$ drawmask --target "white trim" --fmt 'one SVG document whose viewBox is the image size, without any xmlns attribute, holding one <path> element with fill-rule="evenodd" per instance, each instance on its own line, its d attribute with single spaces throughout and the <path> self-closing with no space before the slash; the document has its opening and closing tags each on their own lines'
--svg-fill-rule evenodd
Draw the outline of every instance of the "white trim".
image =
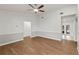
<svg viewBox="0 0 79 59">
<path fill-rule="evenodd" d="M 62 39 L 53 38 L 49 37 L 39 36 L 31 36 L 31 38 L 36 37 L 40 37 L 47 38 L 53 40 L 61 41 Z"/>
<path fill-rule="evenodd" d="M 38 36 L 31 36 L 31 38 L 36 37 Z"/>
<path fill-rule="evenodd" d="M 0 45 L 1 46 L 13 43 L 18 42 L 23 40 L 25 39 L 20 39 L 16 40 L 8 42 L 1 44 Z"/>
<path fill-rule="evenodd" d="M 42 36 L 38 36 L 41 37 L 48 38 L 52 40 L 62 41 L 61 40 L 63 39 L 59 39 L 50 37 Z"/>
</svg>

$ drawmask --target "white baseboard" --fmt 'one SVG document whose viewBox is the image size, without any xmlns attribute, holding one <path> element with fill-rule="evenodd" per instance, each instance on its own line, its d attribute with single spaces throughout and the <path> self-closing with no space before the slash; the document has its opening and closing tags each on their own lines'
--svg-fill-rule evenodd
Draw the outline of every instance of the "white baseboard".
<svg viewBox="0 0 79 59">
<path fill-rule="evenodd" d="M 0 45 L 1 46 L 13 43 L 18 42 L 24 40 L 22 39 L 18 39 L 13 41 L 12 41 L 1 44 Z"/>
<path fill-rule="evenodd" d="M 36 37 L 38 36 L 31 36 L 31 38 Z"/>
<path fill-rule="evenodd" d="M 36 37 L 40 37 L 47 38 L 53 40 L 61 41 L 61 39 L 54 38 L 42 36 L 31 36 L 31 38 Z"/>
<path fill-rule="evenodd" d="M 52 40 L 62 41 L 60 40 L 62 39 L 52 38 L 52 37 L 40 36 L 41 37 L 48 38 Z"/>
</svg>

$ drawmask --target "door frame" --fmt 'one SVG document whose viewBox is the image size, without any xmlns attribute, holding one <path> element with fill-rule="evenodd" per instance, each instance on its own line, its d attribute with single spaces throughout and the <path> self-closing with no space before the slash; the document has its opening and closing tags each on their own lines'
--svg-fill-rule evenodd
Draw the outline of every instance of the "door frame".
<svg viewBox="0 0 79 59">
<path fill-rule="evenodd" d="M 63 36 L 64 36 L 62 32 L 62 28 L 63 22 L 63 17 L 70 16 L 71 16 L 75 15 L 76 17 L 76 26 L 75 24 L 76 28 L 75 33 L 75 38 L 77 42 L 78 36 L 77 38 L 78 34 L 77 35 L 78 31 L 77 28 L 78 30 L 78 21 L 77 14 L 72 14 L 70 15 L 61 15 L 61 29 L 62 39 L 63 41 Z"/>
<path fill-rule="evenodd" d="M 23 25 L 24 24 L 23 36 L 25 37 L 27 36 L 27 37 L 29 36 L 30 37 L 31 36 L 31 22 L 30 21 L 24 21 Z M 25 33 L 25 26 L 28 25 L 28 27 L 30 26 L 30 28 L 29 28 L 30 30 L 29 30 L 29 33 L 28 33 L 27 34 Z M 27 29 L 27 28 L 26 28 Z M 27 31 L 27 30 L 26 31 Z"/>
</svg>

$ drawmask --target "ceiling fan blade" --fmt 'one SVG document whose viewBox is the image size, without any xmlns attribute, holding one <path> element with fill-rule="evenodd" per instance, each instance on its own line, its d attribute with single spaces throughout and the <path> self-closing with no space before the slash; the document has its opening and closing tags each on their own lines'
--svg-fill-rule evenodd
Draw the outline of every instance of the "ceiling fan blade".
<svg viewBox="0 0 79 59">
<path fill-rule="evenodd" d="M 46 12 L 43 10 L 38 10 L 41 12 Z"/>
<path fill-rule="evenodd" d="M 37 8 L 39 9 L 43 7 L 45 6 L 43 5 L 42 5 Z"/>
<path fill-rule="evenodd" d="M 36 8 L 30 4 L 27 4 L 33 8 Z"/>
</svg>

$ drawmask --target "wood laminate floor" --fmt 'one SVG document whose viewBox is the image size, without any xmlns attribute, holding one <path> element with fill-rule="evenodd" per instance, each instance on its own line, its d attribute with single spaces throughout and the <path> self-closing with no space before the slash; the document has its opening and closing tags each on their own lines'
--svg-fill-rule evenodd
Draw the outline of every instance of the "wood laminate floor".
<svg viewBox="0 0 79 59">
<path fill-rule="evenodd" d="M 24 38 L 24 40 L 19 42 L 14 43 L 6 45 L 0 47 L 0 54 L 3 55 L 77 55 L 78 54 L 77 51 L 76 42 L 72 41 L 62 40 L 64 41 L 58 41 L 45 38 L 40 37 L 36 37 L 32 38 L 32 39 L 28 37 L 29 38 Z"/>
</svg>

